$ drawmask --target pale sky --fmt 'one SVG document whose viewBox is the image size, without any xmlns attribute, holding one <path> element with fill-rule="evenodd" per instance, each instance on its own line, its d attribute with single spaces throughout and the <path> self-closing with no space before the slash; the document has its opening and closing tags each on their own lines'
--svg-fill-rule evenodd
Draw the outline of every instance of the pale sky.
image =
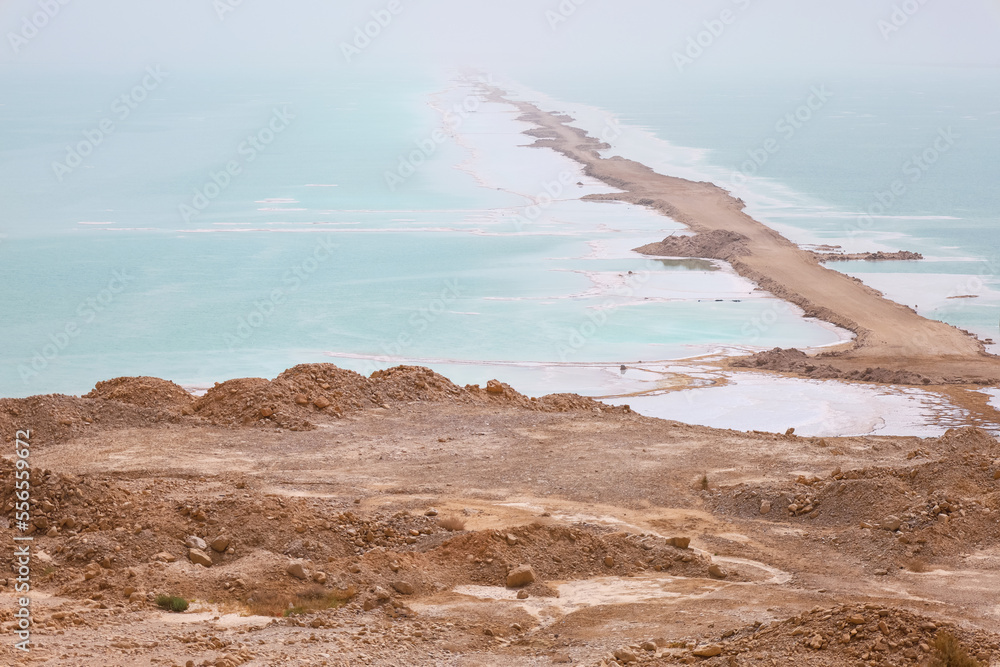
<svg viewBox="0 0 1000 667">
<path fill-rule="evenodd" d="M 604 64 L 609 67 L 640 66 L 653 70 L 673 68 L 675 59 L 698 35 L 708 46 L 699 57 L 699 67 L 740 66 L 782 68 L 895 63 L 1000 66 L 1000 0 L 721 0 L 709 2 L 670 0 L 202 0 L 63 0 L 5 0 L 0 11 L 0 25 L 4 38 L 0 51 L 0 64 L 39 64 L 131 69 L 149 63 L 209 70 L 238 68 L 347 67 L 362 62 L 374 65 L 426 62 L 451 66 L 465 64 L 495 68 L 532 63 L 551 70 Z M 373 20 L 371 12 L 387 12 L 392 5 L 399 10 L 373 41 L 348 63 L 342 44 L 354 42 L 356 29 Z M 50 18 L 41 14 L 45 5 L 59 10 Z M 718 31 L 724 10 L 731 22 Z M 24 27 L 34 16 L 42 28 Z"/>
</svg>

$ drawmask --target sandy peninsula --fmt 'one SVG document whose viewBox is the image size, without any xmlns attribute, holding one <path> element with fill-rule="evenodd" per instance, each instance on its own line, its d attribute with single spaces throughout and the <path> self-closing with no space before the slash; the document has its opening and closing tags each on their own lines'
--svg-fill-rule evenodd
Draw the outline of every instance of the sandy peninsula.
<svg viewBox="0 0 1000 667">
<path fill-rule="evenodd" d="M 514 105 L 522 112 L 521 120 L 536 126 L 525 134 L 536 137 L 535 147 L 550 148 L 584 165 L 586 174 L 624 192 L 589 196 L 585 199 L 622 201 L 649 207 L 687 226 L 695 236 L 669 239 L 636 249 L 644 254 L 695 256 L 727 260 L 735 271 L 780 298 L 801 307 L 805 313 L 856 333 L 856 339 L 838 350 L 823 354 L 821 362 L 847 374 L 873 368 L 911 373 L 928 380 L 921 384 L 997 384 L 1000 380 L 1000 358 L 987 353 L 982 342 L 970 334 L 944 323 L 924 318 L 908 306 L 895 303 L 860 281 L 822 265 L 831 258 L 801 248 L 744 212 L 744 202 L 713 183 L 695 182 L 658 173 L 638 162 L 618 157 L 603 158 L 598 151 L 609 147 L 571 124 L 571 117 L 547 112 L 528 102 L 509 100 L 503 90 L 490 88 L 491 99 Z"/>
</svg>

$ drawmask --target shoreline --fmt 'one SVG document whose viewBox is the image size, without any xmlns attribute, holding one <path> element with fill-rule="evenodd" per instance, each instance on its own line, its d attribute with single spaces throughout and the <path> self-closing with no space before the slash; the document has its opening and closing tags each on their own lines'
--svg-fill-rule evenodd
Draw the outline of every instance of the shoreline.
<svg viewBox="0 0 1000 667">
<path fill-rule="evenodd" d="M 820 352 L 823 362 L 846 372 L 874 367 L 917 372 L 933 378 L 932 384 L 984 380 L 995 385 L 1000 377 L 1000 358 L 989 354 L 983 343 L 973 336 L 942 322 L 926 319 L 908 307 L 886 299 L 882 293 L 856 279 L 823 266 L 816 253 L 801 248 L 744 212 L 745 203 L 715 184 L 662 175 L 643 164 L 620 157 L 602 158 L 599 151 L 609 147 L 571 124 L 572 117 L 547 112 L 529 102 L 511 100 L 500 88 L 486 87 L 491 100 L 512 105 L 521 112 L 520 120 L 535 126 L 524 133 L 535 138 L 532 147 L 549 148 L 583 165 L 586 174 L 624 192 L 584 196 L 589 201 L 619 201 L 648 207 L 689 228 L 698 237 L 733 233 L 739 248 L 724 245 L 715 252 L 696 256 L 727 261 L 737 274 L 752 281 L 776 297 L 802 308 L 804 314 L 853 332 L 857 337 L 845 350 Z M 635 250 L 645 254 L 660 255 L 654 243 Z"/>
</svg>

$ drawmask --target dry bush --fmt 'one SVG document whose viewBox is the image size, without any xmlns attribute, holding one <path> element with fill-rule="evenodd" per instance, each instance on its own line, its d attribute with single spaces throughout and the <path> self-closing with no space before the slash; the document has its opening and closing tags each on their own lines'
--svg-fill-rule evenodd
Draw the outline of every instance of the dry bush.
<svg viewBox="0 0 1000 667">
<path fill-rule="evenodd" d="M 981 663 L 969 655 L 967 651 L 954 636 L 945 631 L 940 631 L 935 638 L 933 655 L 929 664 L 930 667 L 982 667 Z"/>
<path fill-rule="evenodd" d="M 456 516 L 450 516 L 446 517 L 442 517 L 438 522 L 439 526 L 445 530 L 455 532 L 464 530 L 466 524 L 464 520 Z"/>
<path fill-rule="evenodd" d="M 278 617 L 309 613 L 325 609 L 340 607 L 357 594 L 356 588 L 351 585 L 348 589 L 330 591 L 319 585 L 312 585 L 303 590 L 293 594 L 270 591 L 261 591 L 254 594 L 252 601 L 247 603 L 248 611 L 254 615 Z"/>
</svg>

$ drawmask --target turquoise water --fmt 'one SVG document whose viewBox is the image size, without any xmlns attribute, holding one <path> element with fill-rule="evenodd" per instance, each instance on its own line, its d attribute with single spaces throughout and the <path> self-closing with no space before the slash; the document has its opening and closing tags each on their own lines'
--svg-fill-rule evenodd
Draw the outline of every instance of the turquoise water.
<svg viewBox="0 0 1000 667">
<path fill-rule="evenodd" d="M 123 120 L 114 101 L 144 80 L 142 71 L 119 78 L 0 73 L 0 211 L 0 285 L 0 396 L 85 392 L 98 380 L 121 375 L 156 375 L 194 386 L 249 375 L 272 377 L 295 362 L 330 361 L 365 372 L 404 360 L 422 360 L 464 382 L 482 382 L 498 373 L 463 362 L 590 364 L 678 358 L 728 346 L 825 345 L 839 339 L 830 329 L 796 316 L 715 265 L 653 262 L 627 254 L 628 249 L 679 228 L 667 220 L 631 206 L 558 201 L 526 230 L 509 222 L 564 167 L 540 151 L 512 148 L 527 141 L 509 130 L 509 113 L 484 107 L 459 127 L 465 139 L 443 141 L 417 170 L 392 190 L 384 176 L 442 125 L 437 105 L 466 99 L 448 80 L 415 73 L 369 71 L 350 77 L 213 79 L 170 71 Z M 844 267 L 866 272 L 895 270 L 974 273 L 996 245 L 996 195 L 981 185 L 997 175 L 987 156 L 996 145 L 996 115 L 988 111 L 984 88 L 946 84 L 928 90 L 924 107 L 905 96 L 890 104 L 873 82 L 835 88 L 828 124 L 815 121 L 764 168 L 774 183 L 751 184 L 763 191 L 778 184 L 787 200 L 769 199 L 768 216 L 804 237 L 839 239 L 847 217 L 815 217 L 816 211 L 846 213 L 864 205 L 868 184 L 885 182 L 906 150 L 886 156 L 888 146 L 919 146 L 937 123 L 956 123 L 964 139 L 895 212 L 865 234 L 941 258 L 916 267 Z M 637 86 L 595 87 L 563 80 L 527 82 L 569 100 L 602 106 L 676 144 L 707 148 L 702 167 L 728 169 L 768 134 L 775 115 L 797 99 L 798 84 L 636 92 Z M 115 130 L 60 181 L 52 166 L 107 118 Z M 933 313 L 979 326 L 989 306 L 964 304 Z M 225 184 L 200 212 L 185 219 L 182 204 L 196 209 L 196 191 L 210 191 L 213 178 Z M 532 384 L 552 392 L 576 389 L 555 375 Z M 950 216 L 947 242 L 939 222 L 906 216 Z M 494 140 L 510 143 L 510 153 L 483 149 Z M 247 151 L 251 135 L 265 148 Z M 239 173 L 220 177 L 232 161 Z"/>
</svg>

